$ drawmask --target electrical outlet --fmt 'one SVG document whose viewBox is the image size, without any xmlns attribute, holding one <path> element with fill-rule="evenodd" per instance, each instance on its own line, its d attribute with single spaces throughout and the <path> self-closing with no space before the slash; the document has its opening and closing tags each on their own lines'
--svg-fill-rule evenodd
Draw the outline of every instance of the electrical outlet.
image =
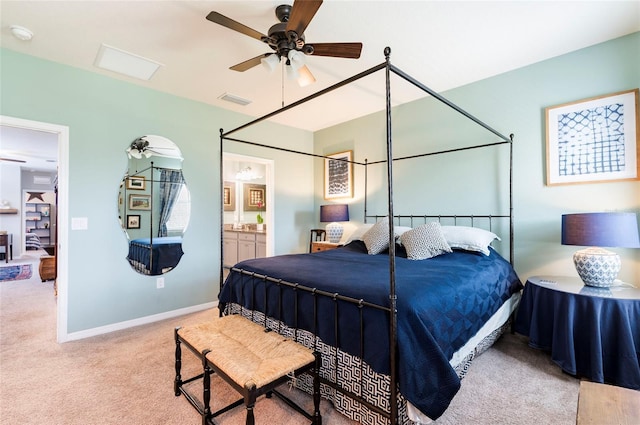
<svg viewBox="0 0 640 425">
<path fill-rule="evenodd" d="M 164 282 L 165 284 L 164 277 L 158 277 L 156 281 L 157 283 L 157 289 L 159 289 L 164 288 Z"/>
</svg>

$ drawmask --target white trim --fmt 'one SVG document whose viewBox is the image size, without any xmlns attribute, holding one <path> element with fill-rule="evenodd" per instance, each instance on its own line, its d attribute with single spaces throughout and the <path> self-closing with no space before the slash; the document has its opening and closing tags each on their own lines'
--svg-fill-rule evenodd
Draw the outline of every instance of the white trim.
<svg viewBox="0 0 640 425">
<path fill-rule="evenodd" d="M 130 320 L 90 329 L 75 332 L 67 334 L 67 341 L 78 340 L 100 335 L 148 324 L 197 312 L 215 308 L 219 305 L 217 301 L 207 303 L 166 312 L 160 313 L 153 315 Z"/>
<path fill-rule="evenodd" d="M 69 199 L 68 195 L 69 187 L 69 127 L 60 125 L 23 119 L 9 116 L 0 115 L 0 125 L 47 132 L 57 134 L 58 138 L 58 186 L 57 217 L 58 223 L 56 245 L 57 277 L 56 281 L 58 294 L 57 299 L 57 342 L 67 342 L 68 293 L 68 251 L 69 229 L 67 224 L 69 215 Z"/>
</svg>

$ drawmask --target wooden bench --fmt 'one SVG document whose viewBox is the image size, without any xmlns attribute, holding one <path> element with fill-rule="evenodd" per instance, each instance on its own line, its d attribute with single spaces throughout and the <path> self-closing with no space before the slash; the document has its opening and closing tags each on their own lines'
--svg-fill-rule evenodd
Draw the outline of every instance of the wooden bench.
<svg viewBox="0 0 640 425">
<path fill-rule="evenodd" d="M 309 419 L 313 425 L 321 425 L 319 368 L 321 364 L 320 354 L 263 327 L 239 315 L 228 315 L 212 321 L 190 326 L 176 328 L 174 333 L 176 346 L 175 355 L 175 365 L 176 375 L 174 385 L 175 396 L 183 395 L 201 415 L 203 425 L 214 424 L 213 418 L 244 403 L 247 411 L 246 424 L 251 425 L 255 423 L 253 409 L 257 398 L 262 395 L 269 397 L 274 393 L 285 400 L 288 404 Z M 310 414 L 279 392 L 275 388 L 300 374 L 307 372 L 312 373 L 314 411 Z M 213 413 L 210 407 L 211 389 L 210 378 L 212 373 L 216 374 L 241 394 L 243 398 Z M 188 347 L 202 362 L 203 373 L 185 380 L 181 378 L 182 344 Z M 202 378 L 203 384 L 202 404 L 183 385 Z"/>
</svg>

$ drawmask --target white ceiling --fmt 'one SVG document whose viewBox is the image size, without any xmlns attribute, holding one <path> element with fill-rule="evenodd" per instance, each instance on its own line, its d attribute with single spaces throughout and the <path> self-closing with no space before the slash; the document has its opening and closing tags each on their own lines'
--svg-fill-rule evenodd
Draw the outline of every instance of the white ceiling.
<svg viewBox="0 0 640 425">
<path fill-rule="evenodd" d="M 16 164 L 24 169 L 32 171 L 42 171 L 55 172 L 58 164 L 58 152 L 57 135 L 53 133 L 4 125 L 0 125 L 0 157 L 4 160 L 10 159 L 12 161 L 6 162 L 1 162 L 0 164 Z"/>
<path fill-rule="evenodd" d="M 283 94 L 285 103 L 291 103 L 384 61 L 383 48 L 390 46 L 392 63 L 437 92 L 453 88 L 640 30 L 640 1 L 359 1 L 325 0 L 305 32 L 306 42 L 363 42 L 362 56 L 358 60 L 307 56 L 307 64 L 318 82 L 302 89 L 293 81 L 283 81 L 280 68 L 270 75 L 261 65 L 242 73 L 229 70 L 230 66 L 271 50 L 260 41 L 205 20 L 209 12 L 216 11 L 265 34 L 276 21 L 274 8 L 286 0 L 242 1 L 2 1 L 0 5 L 0 45 L 6 48 L 257 117 L 280 108 Z M 314 101 L 310 106 L 276 117 L 273 121 L 313 131 L 383 109 L 383 74 L 378 77 L 368 78 L 341 90 L 331 99 Z M 143 81 L 94 67 L 94 61 L 102 43 L 157 61 L 165 65 L 148 81 Z M 393 87 L 392 102 L 397 105 L 424 95 L 416 89 L 405 84 Z M 9 25 L 25 26 L 35 34 L 31 42 L 20 41 L 11 35 Z M 241 106 L 217 99 L 225 92 L 252 100 L 251 105 Z"/>
</svg>

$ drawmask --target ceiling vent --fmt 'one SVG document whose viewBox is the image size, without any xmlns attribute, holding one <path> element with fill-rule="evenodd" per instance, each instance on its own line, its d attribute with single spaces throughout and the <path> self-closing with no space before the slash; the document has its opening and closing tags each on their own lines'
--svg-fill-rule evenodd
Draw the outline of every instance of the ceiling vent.
<svg viewBox="0 0 640 425">
<path fill-rule="evenodd" d="M 94 63 L 97 67 L 132 77 L 148 81 L 163 64 L 154 61 L 102 43 Z"/>
<path fill-rule="evenodd" d="M 251 103 L 253 101 L 246 99 L 245 99 L 235 95 L 227 93 L 225 93 L 221 95 L 217 98 L 219 99 L 245 106 Z"/>
<path fill-rule="evenodd" d="M 34 176 L 33 179 L 33 183 L 37 185 L 51 185 L 52 182 L 51 177 L 47 176 Z"/>
</svg>

